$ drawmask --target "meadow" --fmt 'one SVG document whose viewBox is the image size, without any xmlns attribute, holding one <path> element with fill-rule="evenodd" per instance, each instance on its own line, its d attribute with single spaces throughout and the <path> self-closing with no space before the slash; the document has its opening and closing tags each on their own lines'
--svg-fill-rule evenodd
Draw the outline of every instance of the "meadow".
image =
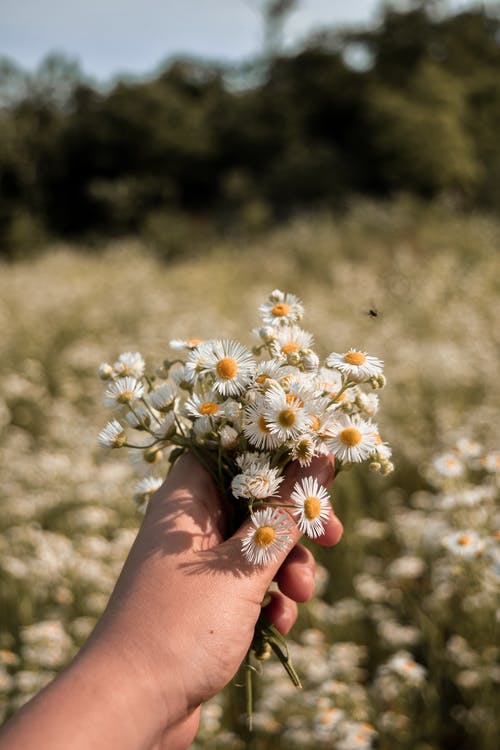
<svg viewBox="0 0 500 750">
<path fill-rule="evenodd" d="M 0 266 L 0 449 L 2 478 L 0 492 L 0 719 L 7 717 L 55 674 L 87 637 L 104 606 L 141 520 L 132 501 L 134 474 L 125 457 L 98 449 L 96 437 L 108 418 L 97 373 L 101 361 L 114 361 L 122 351 L 140 351 L 152 367 L 169 355 L 168 341 L 173 338 L 225 336 L 251 345 L 257 307 L 275 287 L 298 295 L 307 307 L 303 328 L 314 331 L 318 352 L 360 349 L 384 359 L 388 385 L 380 394 L 379 428 L 394 449 L 395 473 L 383 478 L 361 467 L 340 475 L 333 488 L 333 503 L 347 530 L 337 549 L 318 552 L 317 598 L 303 607 L 289 646 L 305 687 L 300 692 L 283 680 L 275 662 L 264 663 L 252 736 L 244 729 L 244 692 L 233 684 L 205 707 L 197 748 L 299 748 L 435 750 L 496 750 L 500 736 L 498 694 L 500 678 L 498 631 L 500 422 L 498 418 L 500 327 L 500 221 L 487 215 L 458 213 L 445 205 L 424 206 L 402 198 L 389 204 L 358 202 L 340 219 L 325 215 L 304 216 L 266 233 L 208 241 L 167 265 L 135 238 L 92 249 L 58 245 L 33 258 Z"/>
</svg>

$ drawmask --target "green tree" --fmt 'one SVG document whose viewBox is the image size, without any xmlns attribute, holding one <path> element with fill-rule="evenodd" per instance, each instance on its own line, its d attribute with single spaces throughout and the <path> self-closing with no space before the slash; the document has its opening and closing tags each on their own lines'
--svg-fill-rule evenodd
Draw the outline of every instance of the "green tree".
<svg viewBox="0 0 500 750">
<path fill-rule="evenodd" d="M 449 74 L 433 62 L 425 61 L 418 66 L 407 82 L 405 90 L 379 85 L 373 85 L 368 101 L 368 109 L 373 128 L 372 135 L 374 147 L 380 159 L 380 168 L 390 189 L 403 190 L 409 186 L 423 195 L 432 196 L 444 191 L 458 191 L 466 196 L 472 191 L 482 176 L 482 170 L 475 151 L 474 143 L 467 130 L 467 89 L 459 79 Z"/>
</svg>

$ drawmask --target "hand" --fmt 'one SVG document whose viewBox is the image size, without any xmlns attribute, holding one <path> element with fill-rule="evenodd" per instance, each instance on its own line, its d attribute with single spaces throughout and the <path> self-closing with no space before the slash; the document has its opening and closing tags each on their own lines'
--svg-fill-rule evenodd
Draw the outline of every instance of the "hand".
<svg viewBox="0 0 500 750">
<path fill-rule="evenodd" d="M 314 560 L 310 552 L 297 543 L 301 534 L 292 522 L 289 547 L 271 565 L 255 566 L 246 561 L 241 552 L 241 540 L 248 530 L 248 521 L 227 542 L 221 500 L 209 475 L 192 455 L 185 455 L 176 463 L 161 488 L 155 494 L 108 605 L 91 638 L 68 669 L 25 708 L 0 738 L 0 750 L 17 750 L 34 742 L 39 750 L 78 750 L 90 747 L 100 750 L 105 748 L 171 750 L 187 748 L 197 732 L 200 704 L 218 692 L 234 677 L 250 646 L 263 599 L 273 578 L 281 590 L 273 592 L 264 613 L 283 634 L 294 624 L 297 612 L 296 601 L 306 601 L 313 593 Z M 311 473 L 325 486 L 334 478 L 331 460 L 320 457 L 305 470 L 294 464 L 288 467 L 280 496 L 286 500 L 296 480 Z M 319 543 L 329 545 L 339 541 L 343 528 L 332 512 Z"/>
<path fill-rule="evenodd" d="M 219 497 L 210 478 L 193 456 L 187 454 L 176 464 L 163 485 L 152 500 L 142 527 L 107 612 L 112 628 L 121 617 L 132 624 L 131 609 L 147 613 L 151 628 L 141 643 L 148 652 L 140 656 L 153 665 L 154 682 L 176 720 L 191 717 L 164 736 L 165 747 L 173 748 L 173 731 L 181 747 L 187 747 L 198 727 L 197 707 L 224 687 L 233 677 L 246 655 L 268 586 L 275 577 L 280 590 L 272 593 L 265 614 L 283 634 L 289 631 L 297 616 L 297 601 L 304 601 L 312 597 L 314 586 L 314 558 L 304 546 L 295 545 L 301 534 L 292 522 L 291 550 L 272 565 L 256 566 L 246 562 L 241 553 L 241 540 L 249 527 L 247 523 L 230 539 L 224 542 L 225 525 Z M 297 465 L 290 466 L 280 495 L 286 499 L 298 477 L 314 474 L 322 484 L 328 485 L 333 478 L 332 462 L 324 456 L 314 460 L 310 467 L 302 469 Z M 333 545 L 341 538 L 342 526 L 332 513 L 319 543 Z M 165 585 L 158 586 L 157 581 L 165 581 Z"/>
</svg>

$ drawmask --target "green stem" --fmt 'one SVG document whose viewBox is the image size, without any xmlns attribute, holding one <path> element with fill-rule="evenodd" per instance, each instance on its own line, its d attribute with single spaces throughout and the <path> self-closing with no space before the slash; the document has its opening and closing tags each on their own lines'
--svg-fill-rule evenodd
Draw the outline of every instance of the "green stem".
<svg viewBox="0 0 500 750">
<path fill-rule="evenodd" d="M 252 674 L 253 668 L 250 662 L 251 651 L 249 650 L 246 655 L 244 664 L 245 672 L 246 709 L 247 726 L 249 731 L 252 731 L 253 727 L 253 691 Z"/>
<path fill-rule="evenodd" d="M 157 424 L 161 424 L 161 422 L 156 415 L 155 415 L 150 406 L 144 397 L 142 397 L 141 400 L 146 409 L 154 420 L 155 420 Z"/>
</svg>

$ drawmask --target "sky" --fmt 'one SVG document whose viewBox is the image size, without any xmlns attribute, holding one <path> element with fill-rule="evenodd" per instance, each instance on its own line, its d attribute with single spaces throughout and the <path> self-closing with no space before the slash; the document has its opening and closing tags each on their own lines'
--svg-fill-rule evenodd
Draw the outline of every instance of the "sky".
<svg viewBox="0 0 500 750">
<path fill-rule="evenodd" d="M 265 0 L 84 0 L 0 0 L 0 56 L 6 56 L 25 69 L 33 71 L 48 52 L 61 52 L 78 61 L 85 74 L 103 82 L 119 75 L 142 75 L 152 71 L 163 61 L 178 54 L 189 54 L 221 61 L 243 60 L 258 52 L 262 46 L 262 19 L 259 10 Z M 376 21 L 379 0 L 300 0 L 297 9 L 289 16 L 285 29 L 285 43 L 293 44 L 323 26 L 369 23 Z M 451 0 L 449 4 L 456 8 L 467 4 L 466 0 Z M 392 3 L 403 6 L 409 0 L 396 0 Z"/>
</svg>

